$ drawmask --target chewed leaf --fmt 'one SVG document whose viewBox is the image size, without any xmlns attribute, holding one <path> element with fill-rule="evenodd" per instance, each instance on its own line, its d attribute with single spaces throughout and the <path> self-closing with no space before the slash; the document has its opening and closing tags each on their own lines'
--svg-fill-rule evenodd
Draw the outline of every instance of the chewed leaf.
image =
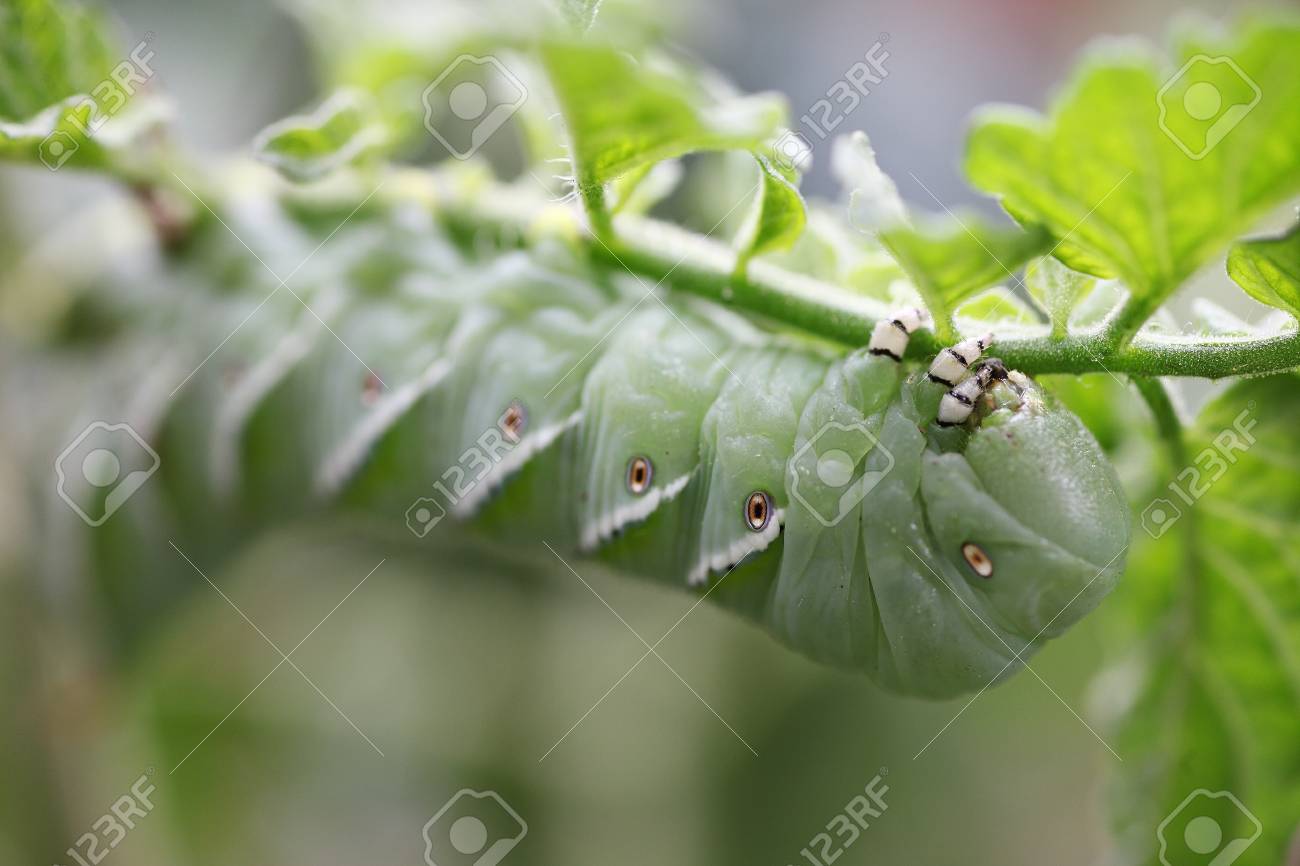
<svg viewBox="0 0 1300 866">
<path fill-rule="evenodd" d="M 1300 225 L 1278 238 L 1238 242 L 1230 251 L 1227 262 L 1228 273 L 1238 285 L 1254 298 L 1267 305 L 1281 309 L 1300 319 Z"/>
<path fill-rule="evenodd" d="M 737 268 L 743 270 L 750 258 L 771 251 L 789 249 L 798 239 L 806 226 L 807 216 L 804 201 L 797 187 L 797 174 L 794 169 L 759 153 L 754 153 L 760 172 L 759 189 L 738 240 L 739 251 Z"/>
<path fill-rule="evenodd" d="M 1184 38 L 1173 62 L 1162 65 L 1146 45 L 1109 43 L 1093 54 L 1047 117 L 1005 107 L 986 111 L 975 125 L 968 142 L 967 172 L 978 187 L 1001 197 L 1007 210 L 1021 222 L 1045 225 L 1060 244 L 1055 254 L 1076 270 L 1122 279 L 1134 294 L 1131 331 L 1200 266 L 1269 209 L 1300 190 L 1300 111 L 1300 25 L 1255 23 L 1230 38 Z"/>
<path fill-rule="evenodd" d="M 1003 228 L 990 226 L 972 217 L 953 217 L 930 219 L 915 228 L 900 226 L 881 233 L 881 240 L 914 282 L 934 317 L 941 336 L 947 314 L 962 301 L 980 290 L 1000 282 L 1014 281 L 1016 269 L 1030 259 L 1047 251 L 1052 240 L 1045 231 L 1035 228 L 1027 232 L 1014 227 Z"/>
<path fill-rule="evenodd" d="M 293 181 L 308 181 L 318 179 L 343 166 L 358 163 L 382 150 L 391 138 L 376 116 L 370 98 L 358 90 L 342 90 L 335 93 L 310 114 L 290 117 L 269 126 L 260 133 L 254 144 L 256 155 Z"/>
<path fill-rule="evenodd" d="M 1028 264 L 1025 275 L 1025 286 L 1032 296 L 1041 303 L 1050 316 L 1052 325 L 1052 336 L 1059 339 L 1066 335 L 1071 314 L 1080 301 L 1091 291 L 1096 283 L 1095 278 L 1072 270 L 1053 257 L 1047 256 Z"/>
<path fill-rule="evenodd" d="M 724 99 L 706 91 L 695 77 L 688 76 L 664 63 L 638 60 L 609 46 L 581 43 L 549 43 L 542 50 L 545 65 L 556 92 L 568 130 L 577 182 L 589 206 L 602 196 L 602 184 L 644 165 L 702 150 L 755 149 L 775 136 L 786 115 L 783 100 L 772 95 Z"/>
</svg>

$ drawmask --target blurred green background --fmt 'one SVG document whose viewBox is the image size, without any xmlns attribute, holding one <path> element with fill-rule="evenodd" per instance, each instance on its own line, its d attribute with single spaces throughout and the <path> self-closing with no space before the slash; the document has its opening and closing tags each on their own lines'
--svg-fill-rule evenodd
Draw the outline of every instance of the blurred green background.
<svg viewBox="0 0 1300 866">
<path fill-rule="evenodd" d="M 515 864 L 799 864 L 803 848 L 876 774 L 886 774 L 888 808 L 837 863 L 1096 864 L 1111 860 L 1103 786 L 1115 757 L 1088 727 L 1109 709 L 1088 688 L 1101 663 L 1106 608 L 1045 650 L 1033 664 L 1050 689 L 1028 672 L 973 699 L 935 704 L 886 696 L 861 677 L 830 672 L 786 651 L 746 623 L 692 598 L 577 566 L 589 589 L 544 549 L 508 566 L 474 548 L 432 550 L 350 525 L 292 527 L 267 534 L 206 573 L 221 591 L 206 585 L 180 557 L 164 557 L 183 595 L 164 617 L 123 627 L 98 587 L 68 567 L 35 571 L 34 556 L 74 563 L 76 552 L 48 542 L 47 504 L 22 485 L 21 418 L 8 418 L 0 435 L 0 702 L 0 863 L 75 863 L 65 852 L 144 774 L 155 785 L 154 808 L 108 857 L 117 864 L 419 864 L 425 823 L 461 788 L 495 791 L 527 821 L 528 834 L 504 862 Z M 1102 32 L 1158 34 L 1184 3 L 891 2 L 722 0 L 664 10 L 685 43 L 748 88 L 787 92 L 797 117 L 882 32 L 890 33 L 890 77 L 851 123 L 870 132 L 887 170 L 920 176 L 946 203 L 976 202 L 955 170 L 966 112 L 983 101 L 1008 100 L 1040 105 L 1084 42 Z M 181 135 L 199 150 L 239 149 L 264 124 L 300 107 L 316 91 L 302 39 L 286 16 L 258 0 L 213 4 L 123 0 L 111 5 L 131 37 L 153 32 L 162 89 L 178 97 Z M 31 170 L 1 172 L 0 248 L 10 270 L 88 199 L 114 194 L 99 183 Z M 1150 461 L 1132 453 L 1118 455 L 1121 471 L 1141 489 Z M 659 652 L 639 662 L 645 648 L 601 598 L 652 644 L 686 613 Z M 248 620 L 286 652 L 309 634 L 288 666 Z M 813 192 L 829 189 L 823 164 L 807 184 Z M 920 188 L 903 188 L 904 197 L 932 205 Z"/>
</svg>

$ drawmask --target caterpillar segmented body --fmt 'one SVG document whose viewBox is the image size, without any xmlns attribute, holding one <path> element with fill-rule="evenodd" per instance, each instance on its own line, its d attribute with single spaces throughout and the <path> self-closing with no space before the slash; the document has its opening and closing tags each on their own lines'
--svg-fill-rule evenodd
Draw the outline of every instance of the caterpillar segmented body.
<svg viewBox="0 0 1300 866">
<path fill-rule="evenodd" d="M 907 309 L 877 326 L 867 347 L 840 355 L 788 335 L 774 335 L 711 303 L 670 296 L 650 304 L 635 285 L 596 280 L 572 262 L 559 270 L 517 251 L 453 278 L 425 264 L 398 278 L 384 298 L 343 298 L 318 318 L 271 303 L 272 322 L 232 339 L 243 367 L 208 364 L 186 380 L 152 426 L 151 436 L 163 457 L 162 509 L 176 522 L 212 526 L 223 518 L 194 503 L 226 502 L 232 525 L 275 518 L 332 503 L 417 522 L 417 535 L 464 531 L 465 521 L 496 543 L 546 544 L 600 560 L 621 571 L 696 590 L 760 623 L 792 647 L 825 662 L 862 670 L 888 689 L 940 698 L 984 687 L 1098 604 L 1122 571 L 1128 509 L 1097 443 L 1074 416 L 1052 403 L 1032 381 L 981 357 L 992 336 L 959 343 L 922 373 L 899 361 L 925 314 Z"/>
</svg>

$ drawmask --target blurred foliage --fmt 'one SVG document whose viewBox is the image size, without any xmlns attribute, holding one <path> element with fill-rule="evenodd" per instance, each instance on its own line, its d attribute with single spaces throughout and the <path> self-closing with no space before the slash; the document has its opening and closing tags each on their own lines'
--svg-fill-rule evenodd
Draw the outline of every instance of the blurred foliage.
<svg viewBox="0 0 1300 866">
<path fill-rule="evenodd" d="M 421 286 L 392 289 L 406 270 L 438 271 L 455 254 L 422 228 L 426 210 L 363 198 L 384 154 L 411 155 L 423 144 L 421 91 L 462 51 L 536 52 L 518 64 L 537 100 L 523 113 L 517 199 L 544 197 L 527 174 L 564 152 L 566 177 L 599 209 L 605 191 L 627 212 L 677 209 L 692 228 L 730 232 L 742 267 L 752 255 L 891 304 L 925 299 L 942 321 L 1034 323 L 1034 310 L 997 285 L 1028 261 L 1026 292 L 1050 314 L 1053 337 L 1101 325 L 1123 301 L 1147 314 L 1258 219 L 1300 190 L 1300 29 L 1260 18 L 1223 37 L 1187 30 L 1168 64 L 1147 47 L 1113 43 L 1090 55 L 1047 117 L 1002 109 L 981 116 L 970 136 L 967 172 L 1023 226 L 1010 230 L 967 219 L 915 227 L 864 137 L 841 147 L 842 206 L 803 201 L 793 167 L 775 161 L 785 113 L 779 97 L 739 97 L 712 72 L 661 46 L 675 16 L 652 3 L 562 1 L 560 17 L 546 4 L 499 2 L 390 3 L 361 14 L 350 2 L 293 2 L 312 39 L 329 98 L 317 111 L 276 124 L 259 139 L 261 157 L 308 186 L 293 189 L 241 165 L 201 189 L 215 214 L 162 186 L 63 226 L 52 244 L 5 265 L 0 365 L 6 380 L 0 466 L 0 762 L 13 781 L 0 796 L 0 862 L 57 862 L 142 773 L 158 784 L 157 807 L 114 856 L 136 864 L 420 862 L 422 825 L 461 786 L 497 790 L 529 821 L 529 835 L 507 863 L 800 862 L 800 851 L 857 790 L 887 767 L 891 808 L 839 862 L 951 862 L 956 839 L 964 862 L 1155 862 L 1158 825 L 1195 789 L 1234 791 L 1262 821 L 1262 837 L 1238 863 L 1279 864 L 1300 816 L 1300 606 L 1295 375 L 1243 381 L 1217 397 L 1172 449 L 1158 443 L 1145 407 L 1116 376 L 1048 377 L 1051 390 L 1086 421 L 1122 475 L 1140 525 L 1161 498 L 1182 516 L 1139 540 L 1122 590 L 1095 618 L 1037 658 L 1034 672 L 971 701 L 932 704 L 882 695 L 857 678 L 816 668 L 712 607 L 583 566 L 596 596 L 542 550 L 517 562 L 464 538 L 416 547 L 402 529 L 333 518 L 241 540 L 296 502 L 297 489 L 254 501 L 215 497 L 202 467 L 186 466 L 89 535 L 50 490 L 48 466 L 73 432 L 104 407 L 163 425 L 157 384 L 176 368 L 178 335 L 205 350 L 238 322 L 211 388 L 273 341 L 303 329 L 299 300 L 276 290 L 276 275 L 293 275 L 316 300 L 338 279 L 386 300 L 369 311 L 388 328 L 420 326 Z M 0 156 L 38 166 L 48 136 L 71 129 L 68 111 L 126 56 L 91 10 L 20 0 L 0 6 Z M 1199 53 L 1229 55 L 1269 92 L 1217 149 L 1194 159 L 1150 119 L 1168 74 Z M 1238 242 L 1227 259 L 1231 275 L 1258 301 L 1297 314 L 1296 229 L 1279 238 Z M 136 134 L 81 138 L 71 166 L 137 178 L 184 165 Z M 251 418 L 268 476 L 314 459 L 313 442 L 276 437 L 296 420 L 291 407 Z M 219 422 L 212 390 L 201 391 L 161 428 L 164 450 Z M 1201 305 L 1201 333 L 1276 333 Z M 649 639 L 687 615 L 661 652 L 683 681 L 644 649 L 601 599 Z M 1246 412 L 1254 442 L 1227 458 L 1224 441 Z M 562 265 L 573 250 L 539 230 L 536 253 Z M 466 189 L 489 188 L 481 162 L 452 175 Z M 1229 836 L 1250 832 L 1249 822 L 1228 810 L 1213 813 Z M 426 206 L 438 193 L 407 176 L 412 200 Z M 569 144 L 548 121 L 551 107 L 563 109 Z M 1093 795 L 1108 780 L 1110 809 Z"/>
</svg>

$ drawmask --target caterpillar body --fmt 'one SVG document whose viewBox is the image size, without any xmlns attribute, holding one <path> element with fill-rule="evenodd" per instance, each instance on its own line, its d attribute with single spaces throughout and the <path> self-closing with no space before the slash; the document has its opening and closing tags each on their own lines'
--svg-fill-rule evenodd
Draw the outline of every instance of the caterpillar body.
<svg viewBox="0 0 1300 866">
<path fill-rule="evenodd" d="M 481 265 L 423 263 L 395 268 L 382 299 L 324 288 L 310 296 L 310 314 L 293 298 L 276 297 L 224 347 L 225 358 L 184 376 L 193 358 L 169 366 L 176 390 L 135 420 L 162 457 L 151 519 L 203 528 L 210 539 L 228 538 L 265 522 L 326 505 L 372 511 L 431 534 L 472 531 L 491 539 L 596 558 L 624 572 L 699 592 L 763 625 L 783 642 L 823 662 L 864 671 L 887 689 L 936 698 L 977 690 L 1013 673 L 1030 653 L 1095 607 L 1117 581 L 1128 539 L 1128 511 L 1113 471 L 1087 429 L 1028 378 L 975 362 L 988 339 L 960 345 L 925 373 L 897 360 L 924 314 L 907 310 L 878 328 L 867 347 L 847 354 L 761 328 L 715 304 L 673 295 L 649 298 L 635 282 L 597 279 L 577 264 L 542 264 L 534 253 L 512 252 Z M 205 324 L 218 338 L 251 307 L 226 301 L 176 318 Z M 133 526 L 129 505 L 114 521 Z"/>
</svg>

